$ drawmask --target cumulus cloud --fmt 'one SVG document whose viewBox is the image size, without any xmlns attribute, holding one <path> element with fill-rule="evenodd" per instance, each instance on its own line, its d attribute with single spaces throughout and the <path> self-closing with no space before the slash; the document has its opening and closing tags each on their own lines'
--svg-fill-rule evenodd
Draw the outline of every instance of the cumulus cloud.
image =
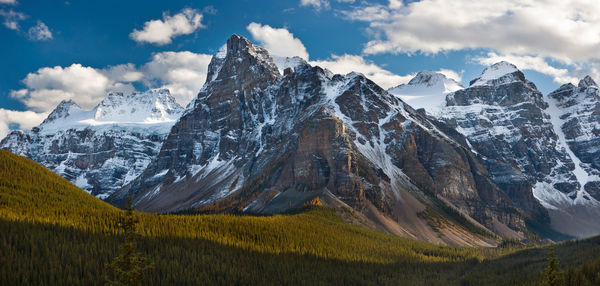
<svg viewBox="0 0 600 286">
<path fill-rule="evenodd" d="M 0 16 L 4 19 L 3 24 L 6 28 L 17 31 L 20 30 L 19 22 L 27 18 L 25 14 L 11 10 L 5 11 L 7 10 L 0 10 Z"/>
<path fill-rule="evenodd" d="M 79 64 L 74 64 L 64 68 L 60 66 L 39 68 L 35 73 L 29 73 L 23 81 L 27 89 L 11 92 L 11 96 L 20 100 L 26 105 L 34 110 L 39 112 L 50 111 L 61 101 L 67 99 L 73 99 L 83 107 L 90 108 L 99 102 L 104 96 L 111 83 L 107 76 L 103 74 L 98 70 L 91 67 L 86 67 Z"/>
<path fill-rule="evenodd" d="M 43 22 L 38 20 L 36 25 L 32 27 L 29 29 L 27 34 L 29 39 L 39 41 L 44 41 L 49 40 L 53 38 L 53 36 L 51 32 L 47 26 Z"/>
<path fill-rule="evenodd" d="M 198 92 L 205 82 L 208 68 L 212 55 L 204 54 L 198 54 L 187 51 L 181 52 L 165 52 L 154 54 L 151 61 L 144 65 L 143 69 L 145 84 L 150 87 L 159 85 L 163 88 L 168 88 L 173 96 L 176 98 L 179 103 L 185 105 L 196 96 Z"/>
<path fill-rule="evenodd" d="M 552 76 L 556 82 L 570 80 L 569 71 L 576 74 L 581 63 L 600 60 L 600 36 L 600 6 L 593 1 L 585 0 L 562 1 L 554 0 L 527 1 L 513 0 L 478 1 L 464 0 L 426 0 L 411 2 L 405 5 L 399 0 L 390 0 L 388 4 L 364 4 L 342 12 L 348 19 L 367 22 L 370 26 L 367 30 L 371 38 L 362 51 L 367 54 L 392 53 L 413 53 L 434 54 L 450 51 L 477 49 L 486 49 L 496 54 L 487 58 L 511 58 L 522 63 L 522 69 L 531 69 Z M 547 59 L 568 67 L 567 70 L 553 66 Z M 596 66 L 587 68 L 594 71 Z M 481 63 L 488 62 L 481 59 Z"/>
<path fill-rule="evenodd" d="M 342 74 L 346 74 L 355 71 L 363 74 L 385 89 L 407 82 L 414 77 L 414 74 L 406 75 L 398 75 L 384 69 L 372 62 L 365 59 L 361 56 L 355 55 L 332 55 L 331 59 L 326 60 L 312 61 L 310 63 L 330 70 L 335 73 Z"/>
<path fill-rule="evenodd" d="M 186 51 L 182 52 L 165 52 L 154 54 L 148 63 L 138 67 L 131 63 L 99 68 L 86 66 L 76 63 L 66 67 L 57 66 L 41 68 L 34 72 L 28 74 L 22 81 L 26 88 L 11 91 L 10 96 L 22 102 L 30 109 L 36 112 L 51 112 L 60 101 L 69 99 L 73 100 L 84 108 L 90 109 L 97 105 L 109 92 L 118 91 L 126 93 L 135 91 L 133 83 L 139 83 L 149 88 L 168 88 L 179 103 L 185 105 L 195 96 L 205 82 L 207 69 L 212 55 L 200 54 Z"/>
<path fill-rule="evenodd" d="M 298 56 L 308 61 L 309 56 L 303 43 L 285 28 L 274 28 L 268 25 L 263 25 L 252 22 L 246 28 L 251 34 L 254 39 L 263 47 L 267 49 L 272 56 L 283 57 L 289 57 Z"/>
<path fill-rule="evenodd" d="M 181 35 L 192 34 L 197 28 L 205 28 L 201 21 L 204 16 L 194 9 L 186 8 L 179 13 L 171 16 L 166 13 L 163 14 L 163 20 L 152 20 L 145 22 L 142 30 L 134 29 L 132 33 L 130 33 L 130 38 L 137 42 L 143 42 L 161 45 L 172 43 L 172 38 Z"/>
<path fill-rule="evenodd" d="M 40 124 L 43 120 L 47 117 L 48 113 L 38 113 L 31 111 L 18 111 L 8 110 L 0 108 L 0 138 L 4 138 L 10 130 L 11 125 L 15 125 L 19 129 L 29 129 Z"/>
</svg>

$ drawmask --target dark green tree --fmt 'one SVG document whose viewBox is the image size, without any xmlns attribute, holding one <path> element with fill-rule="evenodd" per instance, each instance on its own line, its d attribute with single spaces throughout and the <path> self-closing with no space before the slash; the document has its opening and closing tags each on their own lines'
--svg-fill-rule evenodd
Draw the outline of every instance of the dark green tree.
<svg viewBox="0 0 600 286">
<path fill-rule="evenodd" d="M 555 286 L 559 285 L 558 272 L 558 263 L 556 257 L 555 258 L 554 248 L 550 248 L 549 253 L 548 260 L 548 264 L 544 272 L 544 280 L 543 285 L 546 286 Z"/>
<path fill-rule="evenodd" d="M 120 218 L 119 226 L 124 232 L 124 241 L 120 247 L 119 255 L 107 266 L 108 273 L 105 277 L 107 285 L 125 285 L 134 286 L 142 285 L 142 282 L 148 273 L 153 267 L 143 255 L 137 250 L 136 239 L 136 227 L 138 220 L 134 217 L 134 213 L 131 206 L 131 201 L 129 201 L 126 210 L 124 217 Z"/>
</svg>

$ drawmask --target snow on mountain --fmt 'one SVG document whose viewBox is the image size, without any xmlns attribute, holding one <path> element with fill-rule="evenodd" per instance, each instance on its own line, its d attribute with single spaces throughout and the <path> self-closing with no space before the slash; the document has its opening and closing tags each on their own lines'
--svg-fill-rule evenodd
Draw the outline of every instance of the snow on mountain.
<svg viewBox="0 0 600 286">
<path fill-rule="evenodd" d="M 428 70 L 419 72 L 414 78 L 410 80 L 408 84 L 404 84 L 388 89 L 388 92 L 397 96 L 416 109 L 424 108 L 429 113 L 436 116 L 445 105 L 446 95 L 450 93 L 465 88 L 454 80 L 446 77 L 445 75 Z"/>
<path fill-rule="evenodd" d="M 567 234 L 582 237 L 600 233 L 600 223 L 589 219 L 596 214 L 600 215 L 600 202 L 587 192 L 599 186 L 589 181 L 596 181 L 589 171 L 594 157 L 590 156 L 587 164 L 582 162 L 569 146 L 574 146 L 573 142 L 591 137 L 598 120 L 594 119 L 581 120 L 581 116 L 590 116 L 598 101 L 594 96 L 595 86 L 583 88 L 579 88 L 579 97 L 571 94 L 577 89 L 571 85 L 566 85 L 546 98 L 537 90 L 534 84 L 526 80 L 522 72 L 510 63 L 500 62 L 485 69 L 479 78 L 473 80 L 468 88 L 447 95 L 447 105 L 440 114 L 439 118 L 453 126 L 467 138 L 474 151 L 481 155 L 493 179 L 513 197 L 514 202 L 522 208 L 531 207 L 535 202 L 531 200 L 532 196 L 548 210 L 554 229 Z M 557 97 L 567 103 L 566 97 L 577 104 L 570 105 L 557 103 Z M 589 86 L 594 81 L 584 80 L 581 85 Z M 575 122 L 587 122 L 579 128 L 574 127 Z M 592 152 L 598 148 L 587 148 L 585 152 Z M 580 129 L 584 130 L 577 136 L 573 133 Z M 570 121 L 569 116 L 574 116 L 579 119 Z M 586 142 L 585 146 L 595 146 Z"/>
<path fill-rule="evenodd" d="M 61 102 L 40 125 L 29 131 L 14 131 L 0 142 L 0 147 L 14 153 L 29 157 L 69 180 L 83 189 L 101 198 L 105 198 L 113 192 L 129 182 L 142 172 L 157 153 L 166 135 L 183 111 L 166 89 L 127 94 L 119 93 L 111 93 L 97 106 L 91 110 L 83 110 L 75 102 L 68 100 Z"/>
<path fill-rule="evenodd" d="M 475 79 L 470 82 L 470 86 L 496 85 L 501 84 L 505 84 L 517 81 L 523 81 L 524 77 L 515 65 L 505 61 L 501 61 L 491 66 L 486 68 L 479 77 Z"/>
<path fill-rule="evenodd" d="M 241 36 L 233 35 L 227 42 L 227 56 L 215 55 L 209 65 L 207 82 L 168 135 L 159 154 L 139 177 L 108 198 L 111 203 L 120 204 L 129 196 L 137 209 L 153 212 L 167 212 L 201 208 L 208 211 L 232 211 L 269 214 L 281 212 L 300 206 L 318 196 L 328 205 L 350 207 L 363 214 L 376 225 L 399 235 L 445 244 L 466 244 L 451 237 L 462 236 L 445 227 L 444 234 L 436 233 L 419 214 L 434 204 L 448 204 L 464 213 L 474 223 L 506 237 L 522 237 L 526 228 L 522 213 L 515 212 L 509 197 L 491 181 L 485 168 L 466 145 L 464 138 L 446 125 L 421 114 L 359 73 L 339 75 L 301 61 L 296 61 L 282 74 L 268 53 Z M 413 84 L 436 85 L 436 74 L 427 80 L 425 74 Z M 432 203 L 433 197 L 444 202 Z"/>
</svg>

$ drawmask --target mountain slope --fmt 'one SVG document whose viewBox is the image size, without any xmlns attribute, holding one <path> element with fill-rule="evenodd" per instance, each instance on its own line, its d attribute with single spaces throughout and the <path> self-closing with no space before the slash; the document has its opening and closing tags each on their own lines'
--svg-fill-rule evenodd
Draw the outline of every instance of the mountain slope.
<svg viewBox="0 0 600 286">
<path fill-rule="evenodd" d="M 0 142 L 0 148 L 31 158 L 96 196 L 103 199 L 139 175 L 158 152 L 166 135 L 183 110 L 175 101 L 168 90 L 152 90 L 147 92 L 129 94 L 111 93 L 97 106 L 91 110 L 83 110 L 73 101 L 63 101 L 55 109 L 39 126 L 25 132 L 14 131 Z"/>
<path fill-rule="evenodd" d="M 537 209 L 521 212 L 514 207 L 509 197 L 489 179 L 486 169 L 470 151 L 463 136 L 443 124 L 419 113 L 360 74 L 334 75 L 327 71 L 298 60 L 281 75 L 266 50 L 254 45 L 240 36 L 234 35 L 228 40 L 225 51 L 218 52 L 211 61 L 206 84 L 169 134 L 158 156 L 138 178 L 110 197 L 109 201 L 118 204 L 131 196 L 137 209 L 154 212 L 169 212 L 190 209 L 268 214 L 285 212 L 318 197 L 329 205 L 337 207 L 347 206 L 359 211 L 372 226 L 399 235 L 444 244 L 488 244 L 485 239 L 469 234 L 462 222 L 507 237 L 524 237 L 526 219 L 537 219 Z M 442 218 L 439 229 L 435 217 Z"/>
<path fill-rule="evenodd" d="M 566 196 L 580 188 L 572 158 L 560 144 L 560 138 L 555 129 L 556 125 L 550 113 L 551 108 L 532 82 L 526 80 L 522 72 L 510 63 L 500 62 L 485 69 L 479 78 L 472 80 L 468 88 L 448 94 L 446 106 L 439 117 L 465 136 L 473 149 L 483 160 L 492 178 L 502 189 L 506 190 L 516 207 L 535 213 L 541 218 L 547 217 L 546 211 L 540 208 L 540 203 L 552 214 L 553 228 L 568 234 L 583 237 L 599 233 L 600 226 L 589 220 L 591 216 L 587 210 L 599 210 L 596 199 L 590 198 L 575 202 Z M 574 205 L 580 205 L 585 211 L 576 217 L 578 228 L 560 227 L 568 222 L 565 218 L 558 223 L 555 210 L 561 213 Z M 556 201 L 557 196 L 563 205 L 556 209 L 556 202 L 548 204 L 547 201 Z"/>
</svg>

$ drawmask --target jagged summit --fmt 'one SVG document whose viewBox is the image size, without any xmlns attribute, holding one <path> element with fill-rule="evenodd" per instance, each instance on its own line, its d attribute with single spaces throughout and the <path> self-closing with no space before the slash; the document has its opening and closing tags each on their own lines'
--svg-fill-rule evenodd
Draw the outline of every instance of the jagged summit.
<svg viewBox="0 0 600 286">
<path fill-rule="evenodd" d="M 267 77 L 271 79 L 280 75 L 278 68 L 273 59 L 269 54 L 266 49 L 253 44 L 247 39 L 240 35 L 234 34 L 229 38 L 224 46 L 222 46 L 212 58 L 208 68 L 207 79 L 206 83 L 231 77 L 235 75 L 243 78 L 247 76 Z"/>
<path fill-rule="evenodd" d="M 587 75 L 578 83 L 578 87 L 582 88 L 586 88 L 592 86 L 597 86 L 596 82 L 588 75 Z"/>
<path fill-rule="evenodd" d="M 389 89 L 388 92 L 397 96 L 416 109 L 423 108 L 428 112 L 436 115 L 445 104 L 445 99 L 447 94 L 451 93 L 464 88 L 461 84 L 452 79 L 448 78 L 444 75 L 430 70 L 425 70 L 418 73 L 414 78 L 410 80 L 408 84 L 403 84 Z"/>
</svg>

